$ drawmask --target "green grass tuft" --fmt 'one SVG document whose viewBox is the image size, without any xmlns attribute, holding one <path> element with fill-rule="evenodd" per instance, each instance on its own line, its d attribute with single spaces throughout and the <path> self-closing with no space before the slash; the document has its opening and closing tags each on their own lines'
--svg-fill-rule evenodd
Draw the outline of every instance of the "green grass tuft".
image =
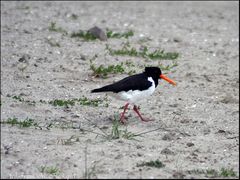
<svg viewBox="0 0 240 180">
<path fill-rule="evenodd" d="M 125 45 L 122 49 L 114 50 L 110 48 L 108 47 L 110 46 L 106 46 L 106 49 L 109 51 L 110 55 L 117 55 L 126 56 L 124 55 L 138 57 L 148 58 L 153 60 L 158 59 L 173 60 L 178 58 L 179 54 L 180 53 L 174 52 L 166 52 L 163 50 L 156 50 L 152 52 L 151 53 L 145 45 L 141 51 L 137 51 L 135 48 L 131 47 L 128 44 L 127 46 Z"/>
<path fill-rule="evenodd" d="M 53 175 L 57 175 L 60 171 L 57 167 L 51 166 L 49 167 L 45 166 L 41 166 L 40 168 L 40 172 L 43 173 L 45 173 Z"/>
<path fill-rule="evenodd" d="M 197 169 L 189 170 L 188 173 L 191 174 L 203 174 L 207 177 L 212 177 L 210 178 L 217 177 L 234 177 L 236 176 L 236 172 L 233 171 L 233 169 L 228 169 L 222 168 L 220 169 L 222 170 L 218 171 L 214 169 L 206 169 L 208 170 Z"/>
<path fill-rule="evenodd" d="M 221 168 L 221 170 L 220 175 L 224 177 L 235 177 L 236 175 L 236 173 L 232 170 L 234 169 L 229 169 Z"/>
<path fill-rule="evenodd" d="M 106 32 L 108 38 L 120 38 L 125 37 L 123 38 L 128 38 L 134 35 L 134 32 L 132 30 L 126 31 L 128 32 L 120 33 L 114 32 L 111 30 L 107 30 L 107 34 Z"/>
<path fill-rule="evenodd" d="M 24 120 L 18 120 L 18 119 L 14 117 L 15 118 L 9 118 L 5 121 L 1 122 L 3 124 L 9 124 L 13 126 L 15 125 L 19 125 L 19 127 L 24 128 L 30 127 L 33 126 L 37 126 L 37 122 L 36 124 L 33 119 L 27 118 Z"/>
<path fill-rule="evenodd" d="M 74 106 L 76 102 L 77 103 L 81 105 L 88 106 L 92 106 L 97 107 L 101 104 L 102 104 L 104 100 L 100 99 L 88 99 L 88 98 L 83 96 L 83 97 L 77 99 L 77 98 L 66 100 L 56 99 L 49 102 L 49 104 L 52 104 L 54 106 L 62 106 L 69 107 L 69 105 Z"/>
<path fill-rule="evenodd" d="M 106 137 L 110 140 L 114 139 L 118 139 L 122 138 L 130 140 L 136 140 L 135 138 L 137 135 L 127 130 L 127 126 L 124 130 L 120 128 L 121 125 L 119 120 L 119 116 L 117 115 L 115 115 L 114 118 L 112 126 L 111 134 L 107 136 L 109 137 Z"/>
<path fill-rule="evenodd" d="M 110 65 L 106 67 L 105 67 L 102 65 L 101 65 L 98 67 L 97 67 L 93 64 L 90 65 L 90 69 L 93 71 L 93 75 L 96 77 L 107 78 L 108 74 L 115 74 L 120 73 L 120 74 L 125 72 L 123 65 L 123 63 L 116 65 Z"/>
<path fill-rule="evenodd" d="M 87 41 L 96 40 L 97 38 L 89 32 L 88 31 L 84 31 L 80 30 L 79 32 L 74 32 L 71 34 L 71 38 L 82 38 Z"/>
<path fill-rule="evenodd" d="M 25 101 L 24 100 L 21 96 L 13 96 L 12 98 L 17 100 L 21 102 Z"/>
<path fill-rule="evenodd" d="M 68 107 L 70 104 L 71 106 L 75 105 L 75 101 L 73 100 L 66 100 L 56 99 L 49 102 L 49 104 L 52 104 L 54 106 L 63 106 Z"/>
<path fill-rule="evenodd" d="M 99 99 L 93 99 L 91 100 L 86 97 L 83 97 L 76 100 L 81 104 L 79 105 L 93 106 L 97 107 L 98 106 L 102 103 L 103 103 L 103 100 Z"/>
</svg>

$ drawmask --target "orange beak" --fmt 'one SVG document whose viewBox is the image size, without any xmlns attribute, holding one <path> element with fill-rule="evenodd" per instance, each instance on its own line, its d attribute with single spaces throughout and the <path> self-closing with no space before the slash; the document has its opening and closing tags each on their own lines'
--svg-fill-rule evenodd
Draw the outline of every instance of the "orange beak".
<svg viewBox="0 0 240 180">
<path fill-rule="evenodd" d="M 162 74 L 161 73 L 160 78 L 165 80 L 169 82 L 171 84 L 176 85 L 176 83 L 174 81 Z"/>
</svg>

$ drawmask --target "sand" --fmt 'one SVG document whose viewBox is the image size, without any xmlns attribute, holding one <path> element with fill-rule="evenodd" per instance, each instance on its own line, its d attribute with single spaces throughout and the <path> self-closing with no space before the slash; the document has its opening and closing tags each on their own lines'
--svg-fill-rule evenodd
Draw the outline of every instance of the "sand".
<svg viewBox="0 0 240 180">
<path fill-rule="evenodd" d="M 20 120 L 31 118 L 43 128 L 33 126 L 24 128 L 16 125 L 1 123 L 1 178 L 199 178 L 224 177 L 221 173 L 221 169 L 233 170 L 236 174 L 231 178 L 238 178 L 239 172 L 239 1 L 225 2 L 86 2 L 1 2 L 1 122 L 14 117 Z M 178 83 L 175 87 L 162 80 L 152 96 L 138 104 L 143 115 L 154 120 L 146 123 L 141 121 L 131 109 L 127 113 L 127 123 L 118 127 L 122 130 L 120 138 L 109 139 L 100 134 L 111 135 L 114 117 L 123 110 L 124 102 L 116 100 L 105 94 L 90 94 L 91 90 L 127 77 L 128 73 L 118 74 L 110 74 L 106 79 L 94 77 L 90 68 L 90 58 L 96 66 L 117 64 L 128 61 L 133 63 L 133 67 L 127 67 L 138 73 L 142 72 L 145 66 L 154 66 L 171 64 L 171 60 L 151 60 L 144 58 L 125 56 L 111 56 L 106 49 L 107 44 L 114 49 L 119 49 L 127 40 L 132 47 L 146 46 L 152 49 L 163 49 L 167 52 L 178 52 L 177 66 L 163 72 Z M 72 38 L 62 32 L 49 31 L 50 22 L 55 22 L 57 27 L 61 27 L 69 33 L 88 29 L 97 26 L 103 29 L 109 28 L 117 32 L 125 32 L 131 29 L 134 33 L 134 37 L 116 39 L 112 38 L 105 41 L 85 41 L 81 39 Z M 69 99 L 83 97 L 94 99 L 98 98 L 105 101 L 97 107 L 76 104 L 68 107 L 57 107 L 41 101 L 49 102 L 55 99 Z M 143 163 L 157 160 L 161 161 L 165 167 L 138 166 Z M 148 132 L 132 139 L 121 136 L 125 131 L 134 134 Z M 214 176 L 206 170 L 214 170 L 219 173 Z M 13 98 L 14 96 L 21 97 L 23 102 Z M 54 124 L 47 130 L 46 125 Z M 62 126 L 72 124 L 66 128 Z"/>
</svg>

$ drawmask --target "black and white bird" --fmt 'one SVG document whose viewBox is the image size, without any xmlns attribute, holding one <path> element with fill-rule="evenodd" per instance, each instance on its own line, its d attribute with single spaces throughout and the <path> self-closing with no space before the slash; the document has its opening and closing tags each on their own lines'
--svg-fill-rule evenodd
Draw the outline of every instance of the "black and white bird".
<svg viewBox="0 0 240 180">
<path fill-rule="evenodd" d="M 150 121 L 150 119 L 147 119 L 143 118 L 138 109 L 135 103 L 144 99 L 152 94 L 155 90 L 158 84 L 158 79 L 163 79 L 174 85 L 177 85 L 174 81 L 163 75 L 159 67 L 146 67 L 144 72 L 139 74 L 133 75 L 125 78 L 115 83 L 105 86 L 101 88 L 95 89 L 91 91 L 92 93 L 105 92 L 109 92 L 115 97 L 120 100 L 126 101 L 126 103 L 124 107 L 123 113 L 121 113 L 120 121 L 123 123 L 125 118 L 124 115 L 130 103 L 131 104 L 133 105 L 133 110 L 135 111 L 142 121 Z"/>
</svg>

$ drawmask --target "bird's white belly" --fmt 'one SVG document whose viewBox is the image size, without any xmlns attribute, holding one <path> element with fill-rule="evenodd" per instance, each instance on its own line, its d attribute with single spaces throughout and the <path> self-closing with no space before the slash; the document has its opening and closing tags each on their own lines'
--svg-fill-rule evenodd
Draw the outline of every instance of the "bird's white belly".
<svg viewBox="0 0 240 180">
<path fill-rule="evenodd" d="M 122 100 L 126 101 L 130 103 L 134 103 L 144 99 L 152 94 L 155 90 L 155 84 L 152 78 L 148 78 L 148 80 L 152 82 L 152 86 L 151 86 L 146 90 L 141 90 L 143 91 L 137 90 L 130 90 L 126 92 L 124 91 L 122 91 L 116 94 L 115 95 L 116 98 Z"/>
</svg>

